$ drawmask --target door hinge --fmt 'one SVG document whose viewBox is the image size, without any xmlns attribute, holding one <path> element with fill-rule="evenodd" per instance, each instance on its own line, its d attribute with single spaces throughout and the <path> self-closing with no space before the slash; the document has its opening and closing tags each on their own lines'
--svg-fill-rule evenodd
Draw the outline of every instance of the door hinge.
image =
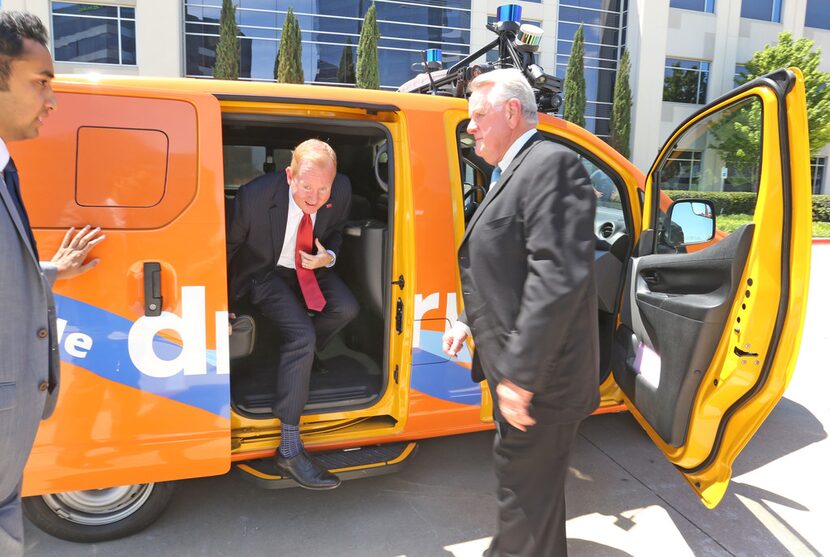
<svg viewBox="0 0 830 557">
<path fill-rule="evenodd" d="M 391 282 L 392 285 L 397 285 L 402 291 L 404 288 L 405 284 L 405 280 L 403 275 L 399 275 L 399 276 L 398 280 L 394 281 Z"/>
<path fill-rule="evenodd" d="M 398 298 L 397 300 L 395 321 L 396 327 L 396 333 L 401 334 L 403 330 L 403 321 L 404 305 L 402 299 Z"/>
<path fill-rule="evenodd" d="M 396 365 L 396 366 L 393 373 L 393 378 L 395 383 L 398 384 L 399 380 L 399 366 Z"/>
</svg>

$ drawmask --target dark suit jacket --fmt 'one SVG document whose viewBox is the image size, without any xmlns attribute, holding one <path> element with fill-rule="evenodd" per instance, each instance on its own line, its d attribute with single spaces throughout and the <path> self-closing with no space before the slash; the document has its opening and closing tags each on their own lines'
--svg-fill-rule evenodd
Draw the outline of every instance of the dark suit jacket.
<svg viewBox="0 0 830 557">
<path fill-rule="evenodd" d="M 580 420 L 592 412 L 598 404 L 598 347 L 597 298 L 594 275 L 594 218 L 596 197 L 589 177 L 574 152 L 543 138 L 538 132 L 525 144 L 484 200 L 470 221 L 459 249 L 459 262 L 465 310 L 459 318 L 470 326 L 476 346 L 473 363 L 473 378 L 478 381 L 486 377 L 492 390 L 504 378 L 534 393 L 531 414 L 539 423 L 562 423 Z"/>
<path fill-rule="evenodd" d="M 246 295 L 250 287 L 251 281 L 260 279 L 276 268 L 285 236 L 289 199 L 289 187 L 284 171 L 261 176 L 241 187 L 237 193 L 227 236 L 227 253 L 230 279 L 229 284 L 230 298 L 236 300 Z M 342 241 L 342 230 L 350 210 L 351 188 L 349 179 L 338 172 L 333 183 L 329 200 L 316 214 L 314 234 L 326 249 L 338 254 Z"/>
</svg>

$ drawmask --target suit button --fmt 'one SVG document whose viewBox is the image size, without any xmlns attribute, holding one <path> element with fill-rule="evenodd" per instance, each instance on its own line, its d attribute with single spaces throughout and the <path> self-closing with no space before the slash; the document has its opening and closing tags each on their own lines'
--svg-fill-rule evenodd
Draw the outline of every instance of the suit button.
<svg viewBox="0 0 830 557">
<path fill-rule="evenodd" d="M 41 381 L 38 385 L 38 389 L 41 391 L 45 391 L 47 390 L 49 386 L 47 381 Z"/>
<path fill-rule="evenodd" d="M 48 336 L 48 330 L 45 328 L 42 328 L 38 329 L 37 334 L 38 338 L 43 339 L 47 338 Z"/>
</svg>

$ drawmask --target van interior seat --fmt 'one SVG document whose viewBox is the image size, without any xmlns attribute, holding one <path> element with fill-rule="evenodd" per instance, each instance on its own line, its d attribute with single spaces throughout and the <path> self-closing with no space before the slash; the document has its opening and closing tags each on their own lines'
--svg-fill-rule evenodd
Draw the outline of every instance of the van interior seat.
<svg viewBox="0 0 830 557">
<path fill-rule="evenodd" d="M 343 230 L 343 242 L 336 267 L 360 305 L 376 317 L 384 318 L 384 301 L 386 297 L 386 287 L 389 283 L 388 274 L 386 270 L 387 228 L 382 222 L 372 219 L 349 221 Z"/>
</svg>

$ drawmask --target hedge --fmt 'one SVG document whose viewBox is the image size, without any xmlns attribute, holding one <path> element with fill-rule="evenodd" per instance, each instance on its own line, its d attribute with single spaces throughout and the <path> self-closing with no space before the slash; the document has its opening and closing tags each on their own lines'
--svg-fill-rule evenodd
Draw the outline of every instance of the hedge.
<svg viewBox="0 0 830 557">
<path fill-rule="evenodd" d="M 714 202 L 717 214 L 753 214 L 757 194 L 749 192 L 709 192 L 678 190 L 663 190 L 671 199 L 686 198 L 705 198 Z M 813 221 L 820 222 L 830 222 L 830 195 L 812 195 L 812 204 Z"/>
</svg>

